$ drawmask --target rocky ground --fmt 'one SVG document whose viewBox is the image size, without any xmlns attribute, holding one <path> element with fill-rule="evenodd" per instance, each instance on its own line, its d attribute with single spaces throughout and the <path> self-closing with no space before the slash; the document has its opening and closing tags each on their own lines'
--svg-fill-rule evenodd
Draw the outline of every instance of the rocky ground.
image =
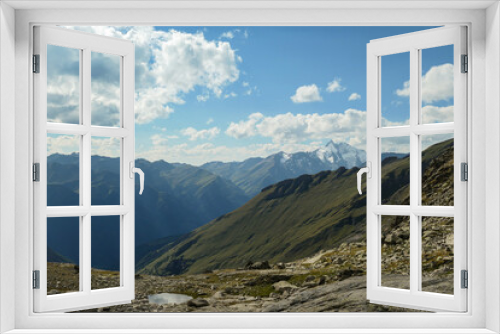
<svg viewBox="0 0 500 334">
<path fill-rule="evenodd" d="M 366 244 L 362 242 L 347 244 L 343 244 L 334 249 L 320 252 L 312 257 L 288 263 L 279 263 L 271 265 L 266 262 L 249 263 L 245 268 L 217 270 L 209 273 L 194 275 L 162 276 L 136 275 L 136 297 L 131 304 L 88 310 L 84 312 L 388 312 L 405 312 L 413 310 L 370 304 L 366 299 Z M 449 220 L 428 220 L 423 221 L 424 239 L 431 245 L 424 250 L 423 263 L 423 286 L 425 291 L 453 293 L 452 274 L 453 265 L 452 256 L 452 245 L 446 243 L 452 230 Z M 384 286 L 406 288 L 409 284 L 409 240 L 408 225 L 403 221 L 391 221 L 383 228 L 382 249 L 382 281 Z M 77 290 L 78 269 L 74 265 L 68 264 L 49 263 L 49 274 L 48 290 L 51 294 Z M 161 305 L 149 303 L 147 296 L 160 293 L 176 293 L 192 296 L 192 300 L 176 305 Z M 94 289 L 119 285 L 119 273 L 110 271 L 92 270 L 92 285 Z"/>
</svg>

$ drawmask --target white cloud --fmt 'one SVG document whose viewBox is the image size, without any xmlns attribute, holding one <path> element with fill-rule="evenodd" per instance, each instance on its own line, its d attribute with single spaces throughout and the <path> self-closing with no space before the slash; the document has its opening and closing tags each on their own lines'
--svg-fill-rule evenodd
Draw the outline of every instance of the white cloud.
<svg viewBox="0 0 500 334">
<path fill-rule="evenodd" d="M 214 122 L 214 119 L 213 118 L 209 118 L 206 123 L 208 125 Z"/>
<path fill-rule="evenodd" d="M 422 77 L 422 101 L 425 103 L 430 103 L 438 101 L 451 99 L 454 95 L 454 82 L 453 65 L 448 63 L 441 65 L 431 67 Z M 410 86 L 409 81 L 403 82 L 403 88 L 395 90 L 398 96 L 409 96 L 410 92 Z"/>
<path fill-rule="evenodd" d="M 223 91 L 226 86 L 238 80 L 239 76 L 238 59 L 236 52 L 227 41 L 208 41 L 202 32 L 190 34 L 172 29 L 168 31 L 159 31 L 147 26 L 121 27 L 88 26 L 74 28 L 76 29 L 113 37 L 126 39 L 134 42 L 136 51 L 136 62 L 135 66 L 136 80 L 136 100 L 135 107 L 137 124 L 147 123 L 159 118 L 167 118 L 174 110 L 172 105 L 184 103 L 184 96 L 198 87 L 206 89 L 218 97 L 222 96 Z"/>
<path fill-rule="evenodd" d="M 341 85 L 341 79 L 339 78 L 335 78 L 333 81 L 329 82 L 327 87 L 327 91 L 331 93 L 336 92 L 340 92 L 345 90 L 346 88 Z"/>
<path fill-rule="evenodd" d="M 229 136 L 239 139 L 254 136 L 258 133 L 257 132 L 255 126 L 264 116 L 260 113 L 252 113 L 248 118 L 248 120 L 243 120 L 236 123 L 232 121 L 225 133 Z"/>
<path fill-rule="evenodd" d="M 231 92 L 229 93 L 224 95 L 224 99 L 232 98 L 237 97 L 237 94 L 235 92 Z"/>
<path fill-rule="evenodd" d="M 49 134 L 47 137 L 47 155 L 57 154 L 55 153 L 64 154 L 79 153 L 80 149 L 79 147 L 80 142 L 79 140 L 79 136 L 73 135 L 55 135 Z"/>
<path fill-rule="evenodd" d="M 198 102 L 206 102 L 209 98 L 209 94 L 204 94 L 206 95 L 197 95 L 197 97 L 196 97 Z"/>
<path fill-rule="evenodd" d="M 158 130 L 162 132 L 166 132 L 167 131 L 166 127 L 159 127 L 154 125 L 153 128 L 154 130 Z"/>
<path fill-rule="evenodd" d="M 234 35 L 232 31 L 226 31 L 228 32 L 223 32 L 225 33 L 221 34 L 220 38 L 233 39 L 234 37 Z"/>
<path fill-rule="evenodd" d="M 177 145 L 159 145 L 153 146 L 150 150 L 137 153 L 138 157 L 147 159 L 151 161 L 161 160 L 162 159 L 169 162 L 178 162 L 189 163 L 195 165 L 200 165 L 208 161 L 214 161 L 214 160 L 227 162 L 234 161 L 242 161 L 251 157 L 266 157 L 280 151 L 291 153 L 302 151 L 312 151 L 323 145 L 322 143 L 298 144 L 288 144 L 284 145 L 272 143 L 262 144 L 253 144 L 245 146 L 230 147 L 225 145 L 216 146 L 210 143 L 204 143 L 199 145 L 193 146 L 192 147 L 185 143 Z"/>
<path fill-rule="evenodd" d="M 158 146 L 166 144 L 168 142 L 168 138 L 160 134 L 155 134 L 150 137 L 150 138 L 153 145 Z"/>
<path fill-rule="evenodd" d="M 244 87 L 248 87 L 249 85 L 249 83 L 247 82 L 242 82 L 242 86 Z"/>
<path fill-rule="evenodd" d="M 344 113 L 318 114 L 293 114 L 289 113 L 266 117 L 259 113 L 250 115 L 247 120 L 241 121 L 237 123 L 232 122 L 226 131 L 226 134 L 235 138 L 244 138 L 258 135 L 272 139 L 273 143 L 280 144 L 295 144 L 302 143 L 308 140 L 333 139 L 337 141 L 345 141 L 360 148 L 364 148 L 366 133 L 366 112 L 353 109 L 347 109 Z"/>
<path fill-rule="evenodd" d="M 202 139 L 209 139 L 209 140 L 214 138 L 220 133 L 220 129 L 216 127 L 211 128 L 209 129 L 197 130 L 193 127 L 189 127 L 182 130 L 181 129 L 181 134 L 188 137 L 192 141 Z"/>
<path fill-rule="evenodd" d="M 422 120 L 424 124 L 435 123 L 454 122 L 454 106 L 438 107 L 430 105 L 422 107 Z"/>
<path fill-rule="evenodd" d="M 314 84 L 310 85 L 307 85 L 297 88 L 295 95 L 292 96 L 291 99 L 294 103 L 304 103 L 309 102 L 322 101 L 322 99 L 319 92 L 319 88 Z"/>
<path fill-rule="evenodd" d="M 348 100 L 351 101 L 359 100 L 361 99 L 361 95 L 357 93 L 353 93 L 349 96 Z"/>
<path fill-rule="evenodd" d="M 96 155 L 110 157 L 120 157 L 121 145 L 121 139 L 114 137 L 109 138 L 101 137 L 92 137 L 91 142 L 91 155 Z"/>
</svg>

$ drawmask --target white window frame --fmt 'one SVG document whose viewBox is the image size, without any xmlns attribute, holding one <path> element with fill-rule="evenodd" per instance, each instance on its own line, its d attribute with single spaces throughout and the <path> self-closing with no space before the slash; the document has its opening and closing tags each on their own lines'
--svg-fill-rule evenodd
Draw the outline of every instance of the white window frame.
<svg viewBox="0 0 500 334">
<path fill-rule="evenodd" d="M 467 106 L 467 73 L 461 73 L 461 56 L 467 54 L 466 27 L 458 26 L 442 27 L 370 41 L 367 48 L 367 164 L 371 170 L 371 177 L 367 179 L 367 297 L 371 302 L 419 309 L 464 312 L 467 308 L 467 290 L 461 287 L 461 270 L 467 270 L 467 240 L 466 236 L 467 220 L 467 183 L 461 180 L 461 163 L 467 163 L 467 128 L 466 124 Z M 421 78 L 422 50 L 447 45 L 453 45 L 454 107 L 454 122 L 427 124 L 422 123 Z M 452 217 L 454 230 L 454 255 L 453 294 L 445 294 L 422 291 L 422 233 L 421 218 L 432 217 Z M 454 206 L 426 206 L 421 204 L 422 162 L 421 135 L 453 134 L 454 142 Z M 382 216 L 408 216 L 410 225 L 410 252 L 409 289 L 399 289 L 383 286 L 381 280 L 382 238 Z M 399 54 L 409 52 L 410 91 L 409 102 L 409 125 L 384 127 L 382 123 L 381 97 L 382 83 L 382 57 L 389 55 Z M 410 180 L 410 205 L 382 205 L 382 138 L 396 138 L 405 137 L 409 139 Z"/>
<path fill-rule="evenodd" d="M 62 310 L 70 311 L 105 306 L 129 303 L 135 298 L 134 224 L 135 218 L 135 208 L 134 179 L 131 174 L 135 159 L 134 80 L 135 60 L 135 47 L 130 41 L 49 26 L 35 26 L 34 31 L 34 53 L 39 55 L 39 73 L 33 74 L 34 92 L 34 162 L 39 163 L 40 169 L 39 181 L 33 185 L 34 199 L 34 260 L 34 270 L 39 270 L 39 289 L 34 290 L 34 312 L 48 312 Z M 80 52 L 80 86 L 79 90 L 80 104 L 80 124 L 68 124 L 47 122 L 47 45 L 71 48 Z M 47 295 L 47 217 L 73 217 L 79 219 L 79 291 L 70 293 Z M 79 161 L 80 181 L 79 190 L 80 204 L 75 206 L 47 206 L 47 134 L 79 135 Z M 115 127 L 98 126 L 92 125 L 91 114 L 91 55 L 93 51 L 114 56 L 119 58 L 120 84 L 120 118 L 119 125 Z M 111 288 L 91 290 L 91 262 L 92 218 L 102 216 L 119 216 L 120 286 Z M 93 136 L 119 138 L 120 142 L 119 156 L 120 190 L 120 202 L 116 205 L 91 205 L 91 149 Z"/>
<path fill-rule="evenodd" d="M 498 2 L 448 1 L 420 2 L 410 1 L 386 2 L 382 1 L 364 2 L 279 1 L 230 3 L 211 2 L 172 2 L 156 3 L 145 1 L 141 4 L 132 2 L 78 1 L 73 4 L 57 2 L 26 2 L 9 1 L 0 5 L 0 41 L 2 48 L 0 56 L 0 68 L 10 75 L 0 78 L 1 111 L 0 120 L 0 179 L 12 188 L 0 190 L 1 227 L 0 270 L 0 291 L 2 299 L 0 305 L 1 331 L 15 329 L 14 333 L 37 333 L 39 329 L 52 329 L 52 332 L 76 333 L 78 329 L 88 329 L 88 333 L 120 332 L 145 333 L 160 329 L 165 333 L 182 332 L 238 332 L 237 328 L 254 328 L 252 332 L 281 333 L 329 332 L 372 333 L 415 333 L 415 328 L 424 333 L 491 333 L 500 331 L 498 316 L 500 309 L 500 264 L 498 259 L 500 239 L 499 221 L 500 179 L 498 168 L 500 161 L 498 126 L 500 122 L 499 114 L 500 68 L 500 24 Z M 31 201 L 32 185 L 30 180 L 32 129 L 32 114 L 30 60 L 32 40 L 31 32 L 33 24 L 98 25 L 290 25 L 402 25 L 424 25 L 463 24 L 469 27 L 469 50 L 471 74 L 468 79 L 469 131 L 472 135 L 468 143 L 470 156 L 469 211 L 469 253 L 470 286 L 468 290 L 469 312 L 462 314 L 447 313 L 425 314 L 168 314 L 34 314 L 31 285 L 32 205 Z M 15 184 L 15 213 L 8 210 L 8 199 Z M 10 149 L 13 132 L 5 128 L 9 126 L 15 127 L 15 147 Z M 9 6 L 29 8 L 15 12 Z M 115 9 L 119 5 L 142 9 Z M 15 183 L 9 180 L 15 167 Z M 15 159 L 15 165 L 7 163 L 8 158 Z M 8 86 L 15 77 L 15 87 Z M 191 331 L 175 330 L 188 327 Z M 70 6 L 63 10 L 56 10 L 62 6 Z M 491 172 L 486 184 L 486 172 Z M 102 10 L 107 6 L 116 10 Z M 15 75 L 10 67 L 15 65 Z"/>
</svg>

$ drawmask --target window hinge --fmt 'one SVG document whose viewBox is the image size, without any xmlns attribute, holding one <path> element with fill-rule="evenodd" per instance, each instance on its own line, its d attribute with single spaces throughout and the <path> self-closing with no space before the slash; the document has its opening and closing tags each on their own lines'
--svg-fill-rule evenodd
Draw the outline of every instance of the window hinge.
<svg viewBox="0 0 500 334">
<path fill-rule="evenodd" d="M 39 270 L 35 270 L 34 269 L 32 278 L 33 282 L 33 286 L 32 284 L 33 289 L 40 289 L 40 272 Z"/>
<path fill-rule="evenodd" d="M 468 73 L 468 55 L 462 54 L 461 57 L 461 73 Z"/>
<path fill-rule="evenodd" d="M 33 69 L 33 73 L 40 73 L 40 55 L 36 54 L 34 54 L 33 57 L 33 63 L 32 65 Z"/>
<path fill-rule="evenodd" d="M 462 270 L 461 273 L 461 288 L 463 289 L 467 289 L 468 287 L 468 271 L 466 270 Z"/>
<path fill-rule="evenodd" d="M 35 182 L 39 182 L 40 180 L 40 164 L 38 163 L 34 163 L 33 166 L 33 171 L 32 169 L 33 175 L 33 181 Z"/>
<path fill-rule="evenodd" d="M 468 164 L 466 163 L 461 163 L 461 181 L 468 181 Z"/>
</svg>

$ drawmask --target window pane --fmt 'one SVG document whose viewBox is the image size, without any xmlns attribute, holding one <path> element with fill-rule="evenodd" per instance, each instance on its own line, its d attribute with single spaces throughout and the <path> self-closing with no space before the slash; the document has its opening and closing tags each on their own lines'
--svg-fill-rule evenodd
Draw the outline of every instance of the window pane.
<svg viewBox="0 0 500 334">
<path fill-rule="evenodd" d="M 383 56 L 381 58 L 381 114 L 382 118 L 380 123 L 382 127 L 408 125 L 410 112 L 409 102 L 410 82 L 410 56 L 408 51 L 403 53 Z"/>
<path fill-rule="evenodd" d="M 91 201 L 91 205 L 120 205 L 120 168 L 121 142 L 121 138 L 105 137 L 92 137 L 91 162 L 92 196 Z"/>
<path fill-rule="evenodd" d="M 91 54 L 91 121 L 92 125 L 103 126 L 120 126 L 120 110 L 121 106 L 120 77 L 121 56 L 92 52 Z"/>
<path fill-rule="evenodd" d="M 80 291 L 79 278 L 80 234 L 80 217 L 63 217 L 61 218 L 47 218 L 47 294 L 49 295 Z"/>
<path fill-rule="evenodd" d="M 79 160 L 80 144 L 80 136 L 74 135 L 67 135 L 47 134 L 47 206 L 76 206 L 80 205 L 79 187 L 80 187 L 80 167 Z"/>
<path fill-rule="evenodd" d="M 381 163 L 382 161 L 381 174 L 382 179 L 381 186 L 381 204 L 386 205 L 409 205 L 409 200 L 410 194 L 409 190 L 410 186 L 410 163 L 409 159 L 410 143 L 409 137 L 395 137 L 391 138 L 381 138 Z"/>
<path fill-rule="evenodd" d="M 421 111 L 423 124 L 449 122 L 453 122 L 454 118 L 454 60 L 453 62 L 454 50 L 453 45 L 449 45 L 433 48 L 425 49 L 421 50 L 421 76 L 421 98 L 422 104 Z"/>
<path fill-rule="evenodd" d="M 443 134 L 441 135 L 433 135 L 421 136 L 422 158 L 422 205 L 449 206 L 454 206 L 454 143 L 453 134 Z"/>
<path fill-rule="evenodd" d="M 454 294 L 454 219 L 442 217 L 422 217 L 422 291 L 450 294 Z"/>
<path fill-rule="evenodd" d="M 64 47 L 51 45 L 47 45 L 47 122 L 78 124 L 80 123 L 80 50 Z"/>
<path fill-rule="evenodd" d="M 405 289 L 410 289 L 410 221 L 408 216 L 381 216 L 381 223 L 381 286 Z"/>
<path fill-rule="evenodd" d="M 91 286 L 93 290 L 120 286 L 120 216 L 93 216 L 91 219 L 91 263 L 92 271 Z"/>
</svg>

